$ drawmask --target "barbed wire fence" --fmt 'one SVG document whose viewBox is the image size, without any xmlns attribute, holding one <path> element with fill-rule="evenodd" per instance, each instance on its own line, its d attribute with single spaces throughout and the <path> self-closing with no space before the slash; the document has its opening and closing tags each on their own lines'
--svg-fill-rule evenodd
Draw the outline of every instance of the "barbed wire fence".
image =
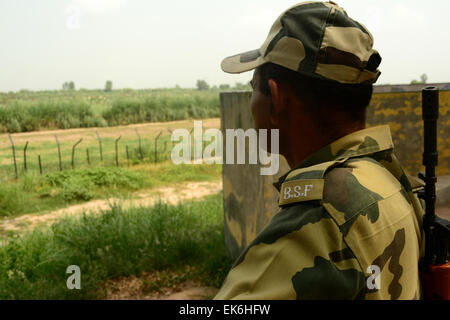
<svg viewBox="0 0 450 320">
<path fill-rule="evenodd" d="M 143 138 L 137 127 L 134 130 L 137 136 L 137 141 L 132 139 L 124 139 L 122 135 L 113 139 L 114 145 L 109 146 L 106 141 L 96 129 L 95 134 L 98 144 L 97 148 L 91 144 L 85 147 L 85 162 L 79 159 L 80 158 L 78 150 L 83 147 L 85 139 L 81 138 L 71 145 L 66 141 L 61 141 L 57 134 L 53 134 L 56 145 L 54 151 L 57 155 L 57 160 L 53 155 L 51 160 L 39 149 L 39 145 L 32 141 L 26 141 L 23 150 L 23 169 L 19 171 L 17 153 L 17 145 L 15 144 L 13 134 L 7 133 L 11 147 L 11 162 L 14 178 L 19 179 L 20 174 L 24 175 L 28 173 L 37 172 L 41 175 L 51 172 L 59 171 L 72 170 L 83 167 L 102 166 L 113 166 L 117 167 L 126 166 L 130 166 L 141 163 L 151 163 L 155 164 L 163 162 L 170 159 L 170 152 L 174 144 L 171 138 L 173 131 L 169 126 L 168 128 L 159 132 L 153 139 L 147 140 Z M 105 156 L 109 155 L 108 151 L 108 147 L 113 148 L 111 161 L 107 161 Z M 98 158 L 96 162 L 93 158 L 92 153 L 96 149 L 98 149 Z M 29 158 L 29 152 L 35 153 L 34 158 L 36 162 Z M 62 155 L 71 151 L 71 155 L 68 159 Z M 34 150 L 29 151 L 31 147 L 35 147 Z M 8 170 L 2 170 L 4 175 Z M 66 162 L 70 161 L 70 165 Z"/>
</svg>

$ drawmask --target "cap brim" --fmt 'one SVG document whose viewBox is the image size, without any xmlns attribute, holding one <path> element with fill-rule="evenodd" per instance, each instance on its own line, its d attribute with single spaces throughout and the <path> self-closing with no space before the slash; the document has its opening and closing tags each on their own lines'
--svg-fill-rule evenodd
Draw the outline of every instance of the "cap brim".
<svg viewBox="0 0 450 320">
<path fill-rule="evenodd" d="M 234 74 L 241 73 L 252 70 L 263 64 L 264 64 L 264 60 L 259 50 L 255 50 L 249 51 L 243 53 L 228 57 L 223 60 L 221 64 L 221 69 L 225 72 Z"/>
</svg>

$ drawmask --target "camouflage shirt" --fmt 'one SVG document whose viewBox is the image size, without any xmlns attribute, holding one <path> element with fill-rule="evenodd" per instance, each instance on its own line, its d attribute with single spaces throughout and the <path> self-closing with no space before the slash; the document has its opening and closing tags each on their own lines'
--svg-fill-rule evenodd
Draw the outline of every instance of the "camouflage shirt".
<svg viewBox="0 0 450 320">
<path fill-rule="evenodd" d="M 337 140 L 306 159 L 297 167 L 281 178 L 277 186 L 280 191 L 280 203 L 281 211 L 274 216 L 266 227 L 252 242 L 236 261 L 215 299 L 417 299 L 422 297 L 418 271 L 418 262 L 423 253 L 422 219 L 423 209 L 414 192 L 414 186 L 405 174 L 394 154 L 389 126 L 381 126 L 356 132 Z"/>
</svg>

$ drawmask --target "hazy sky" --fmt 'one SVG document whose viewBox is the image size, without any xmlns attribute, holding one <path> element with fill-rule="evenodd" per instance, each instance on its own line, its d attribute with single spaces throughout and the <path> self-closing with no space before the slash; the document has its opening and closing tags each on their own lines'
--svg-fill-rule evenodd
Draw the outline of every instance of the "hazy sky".
<svg viewBox="0 0 450 320">
<path fill-rule="evenodd" d="M 196 79 L 204 79 L 213 86 L 223 83 L 248 82 L 251 78 L 252 72 L 236 75 L 227 75 L 220 70 L 220 62 L 224 57 L 258 48 L 265 39 L 274 20 L 286 9 L 299 1 L 277 0 L 229 0 L 225 1 L 209 0 L 167 0 L 163 1 L 147 0 L 0 0 L 0 91 L 18 90 L 23 88 L 35 90 L 48 89 L 60 89 L 63 82 L 73 80 L 77 88 L 103 88 L 106 80 L 112 80 L 115 88 L 150 88 L 173 87 L 177 84 L 183 87 L 195 87 Z M 336 0 L 350 16 L 366 25 L 375 37 L 375 48 L 382 54 L 381 76 L 377 84 L 408 83 L 426 72 L 430 82 L 450 82 L 450 43 L 448 36 L 450 29 L 450 0 L 445 0 Z"/>
</svg>

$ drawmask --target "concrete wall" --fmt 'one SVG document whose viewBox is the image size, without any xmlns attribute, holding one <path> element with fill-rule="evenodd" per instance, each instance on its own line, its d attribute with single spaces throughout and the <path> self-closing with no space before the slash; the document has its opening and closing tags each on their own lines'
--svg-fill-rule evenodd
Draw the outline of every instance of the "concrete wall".
<svg viewBox="0 0 450 320">
<path fill-rule="evenodd" d="M 247 164 L 241 165 L 231 165 L 223 164 L 223 181 L 225 232 L 226 247 L 230 256 L 236 258 L 243 249 L 249 244 L 268 222 L 272 215 L 277 212 L 278 208 L 276 201 L 277 194 L 276 189 L 271 185 L 283 174 L 288 171 L 289 167 L 284 159 L 281 160 L 279 173 L 275 176 L 260 176 L 260 166 Z M 251 96 L 250 92 L 221 93 L 221 126 L 225 145 L 227 142 L 225 136 L 225 129 L 242 129 L 246 130 L 254 127 L 249 105 Z"/>
<path fill-rule="evenodd" d="M 270 219 L 278 210 L 277 204 L 278 194 L 272 183 L 289 170 L 286 160 L 281 156 L 279 173 L 274 176 L 260 176 L 260 165 L 223 165 L 224 218 L 225 222 L 225 236 L 228 253 L 235 259 L 264 227 Z M 368 126 L 375 126 L 379 124 L 389 124 L 393 135 L 397 155 L 404 165 L 406 171 L 413 176 L 422 169 L 423 128 L 421 116 L 421 92 L 388 92 L 389 88 L 383 88 L 382 92 L 378 92 L 374 94 L 368 114 Z M 250 109 L 251 92 L 221 93 L 221 126 L 225 142 L 225 129 L 236 129 L 241 128 L 245 130 L 254 127 Z M 440 155 L 437 171 L 438 175 L 450 175 L 450 91 L 441 91 L 440 98 L 439 139 L 438 144 Z"/>
</svg>

